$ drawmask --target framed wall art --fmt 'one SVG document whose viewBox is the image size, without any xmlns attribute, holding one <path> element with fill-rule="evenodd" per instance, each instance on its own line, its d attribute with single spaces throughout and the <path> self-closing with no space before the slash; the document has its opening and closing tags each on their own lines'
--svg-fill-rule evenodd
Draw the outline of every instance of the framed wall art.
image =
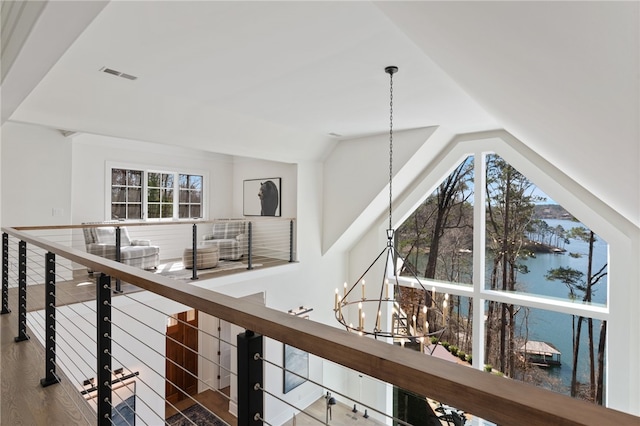
<svg viewBox="0 0 640 426">
<path fill-rule="evenodd" d="M 304 383 L 309 378 L 309 354 L 295 347 L 284 344 L 283 353 L 283 393 L 285 394 Z M 314 309 L 301 306 L 297 309 L 288 311 L 288 313 L 305 319 L 309 319 L 309 313 Z"/>
<path fill-rule="evenodd" d="M 289 345 L 284 344 L 284 356 L 283 365 L 284 369 L 283 384 L 283 393 L 287 393 L 304 383 L 308 379 L 309 371 L 309 354 L 306 352 Z"/>
<path fill-rule="evenodd" d="M 262 179 L 243 180 L 243 212 L 244 216 L 281 216 L 281 178 L 266 178 Z"/>
</svg>

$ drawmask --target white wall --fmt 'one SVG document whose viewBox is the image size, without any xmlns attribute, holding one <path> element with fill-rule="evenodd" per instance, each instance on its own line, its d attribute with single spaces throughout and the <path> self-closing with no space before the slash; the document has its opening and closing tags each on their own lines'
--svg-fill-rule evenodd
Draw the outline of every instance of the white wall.
<svg viewBox="0 0 640 426">
<path fill-rule="evenodd" d="M 13 123 L 5 123 L 2 127 L 2 163 L 1 167 L 2 181 L 2 226 L 52 225 L 69 224 L 71 217 L 72 150 L 71 141 L 56 130 L 35 126 Z"/>
<path fill-rule="evenodd" d="M 73 145 L 72 220 L 74 224 L 112 220 L 109 216 L 109 167 L 118 165 L 160 170 L 183 171 L 202 174 L 205 178 L 204 187 L 204 218 L 228 217 L 233 214 L 232 205 L 233 193 L 229 184 L 233 168 L 233 159 L 229 156 L 203 152 L 164 145 L 95 135 L 80 135 L 73 138 Z M 131 237 L 135 239 L 149 239 L 152 244 L 160 246 L 160 256 L 162 260 L 181 258 L 183 248 L 191 246 L 191 228 L 187 226 L 128 227 Z M 84 241 L 80 231 L 73 237 L 77 248 L 84 249 Z"/>
<path fill-rule="evenodd" d="M 293 218 L 297 217 L 297 166 L 294 164 L 283 163 L 271 161 L 234 157 L 233 179 L 231 185 L 233 189 L 233 209 L 234 217 L 243 217 L 243 181 L 251 179 L 277 178 L 281 177 L 280 206 L 281 217 L 286 218 Z M 250 217 L 252 220 L 256 217 Z"/>
<path fill-rule="evenodd" d="M 233 160 L 230 156 L 137 141 L 93 135 L 82 135 L 74 137 L 73 145 L 73 221 L 77 223 L 110 220 L 110 217 L 105 217 L 107 196 L 105 194 L 106 162 L 126 164 L 153 169 L 178 171 L 185 170 L 202 172 L 207 177 L 204 190 L 207 204 L 205 212 L 206 218 L 227 217 L 233 214 L 232 204 L 233 196 L 232 189 L 229 184 L 233 168 Z"/>
</svg>

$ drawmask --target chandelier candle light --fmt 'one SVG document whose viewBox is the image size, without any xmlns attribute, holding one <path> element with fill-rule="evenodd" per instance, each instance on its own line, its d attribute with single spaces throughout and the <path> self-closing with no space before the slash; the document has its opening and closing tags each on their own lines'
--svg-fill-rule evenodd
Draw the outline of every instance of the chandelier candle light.
<svg viewBox="0 0 640 426">
<path fill-rule="evenodd" d="M 447 294 L 441 310 L 435 303 L 435 286 L 430 295 L 408 263 L 405 267 L 424 291 L 425 299 L 421 312 L 422 321 L 415 315 L 420 315 L 419 310 L 414 307 L 411 319 L 403 311 L 398 301 L 400 295 L 398 274 L 405 261 L 394 246 L 394 237 L 395 231 L 392 226 L 393 131 L 393 76 L 399 69 L 394 66 L 387 66 L 384 71 L 390 76 L 390 119 L 389 142 L 389 225 L 387 231 L 387 244 L 361 276 L 349 287 L 345 281 L 343 288 L 343 294 L 341 298 L 338 288 L 335 289 L 334 310 L 337 321 L 348 330 L 360 334 L 393 339 L 394 343 L 404 344 L 406 342 L 420 343 L 421 348 L 427 337 L 435 336 L 437 344 L 446 329 L 447 321 L 446 312 Z M 386 259 L 384 270 L 377 298 L 367 298 L 366 294 L 365 277 L 378 262 Z M 352 323 L 346 323 L 344 312 L 349 306 L 358 304 L 358 326 L 354 327 Z M 437 329 L 430 332 L 430 325 L 427 319 L 427 314 L 429 310 L 436 313 L 436 317 L 442 317 L 441 324 L 432 324 L 431 328 Z M 365 306 L 375 306 L 375 321 L 365 321 Z M 390 326 L 387 321 L 383 322 L 383 310 L 386 314 L 391 312 Z M 361 298 L 356 298 L 358 284 L 361 288 Z M 392 283 L 388 280 L 391 275 Z"/>
</svg>

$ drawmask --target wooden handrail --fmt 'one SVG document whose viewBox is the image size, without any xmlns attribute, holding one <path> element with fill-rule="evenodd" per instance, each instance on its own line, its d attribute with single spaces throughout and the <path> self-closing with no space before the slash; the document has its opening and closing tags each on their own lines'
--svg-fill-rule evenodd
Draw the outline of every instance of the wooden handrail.
<svg viewBox="0 0 640 426">
<path fill-rule="evenodd" d="M 639 424 L 640 418 L 632 415 L 545 390 L 526 383 L 508 379 L 409 350 L 377 340 L 359 336 L 330 326 L 303 319 L 246 301 L 195 286 L 175 286 L 174 280 L 35 237 L 14 228 L 2 228 L 3 232 L 65 258 L 211 315 L 308 352 L 315 355 L 412 392 L 432 398 L 501 425 L 628 425 Z"/>
<path fill-rule="evenodd" d="M 115 221 L 93 222 L 76 225 L 54 225 L 32 226 L 21 226 L 9 227 L 6 229 L 13 229 L 19 231 L 56 230 L 71 229 L 93 228 L 113 226 L 128 227 L 159 226 L 205 224 L 219 222 L 224 222 L 237 220 L 254 221 L 257 219 L 233 218 L 218 218 L 220 219 L 202 220 L 198 219 L 190 220 L 168 221 Z M 258 217 L 257 220 L 264 221 L 294 221 L 294 218 L 272 217 Z"/>
</svg>

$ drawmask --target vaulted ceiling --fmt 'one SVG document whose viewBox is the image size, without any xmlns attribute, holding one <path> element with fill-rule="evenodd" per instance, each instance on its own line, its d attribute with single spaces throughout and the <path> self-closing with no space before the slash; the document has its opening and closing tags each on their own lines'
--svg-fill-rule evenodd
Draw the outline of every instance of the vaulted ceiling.
<svg viewBox="0 0 640 426">
<path fill-rule="evenodd" d="M 173 1 L 48 2 L 37 16 L 30 36 L 10 70 L 4 69 L 2 93 L 8 100 L 2 119 L 37 124 L 54 128 L 180 145 L 217 152 L 292 162 L 322 159 L 339 140 L 388 130 L 389 82 L 383 67 L 394 64 L 401 69 L 394 79 L 394 128 L 401 129 L 440 125 L 457 134 L 502 127 L 580 179 L 580 167 L 631 168 L 638 165 L 639 65 L 639 2 L 261 2 Z M 99 71 L 105 67 L 138 77 L 133 81 Z M 606 154 L 612 150 L 628 151 L 632 159 L 612 159 Z M 4 28 L 12 22 L 3 9 Z M 640 179 L 638 172 L 625 179 Z"/>
</svg>

